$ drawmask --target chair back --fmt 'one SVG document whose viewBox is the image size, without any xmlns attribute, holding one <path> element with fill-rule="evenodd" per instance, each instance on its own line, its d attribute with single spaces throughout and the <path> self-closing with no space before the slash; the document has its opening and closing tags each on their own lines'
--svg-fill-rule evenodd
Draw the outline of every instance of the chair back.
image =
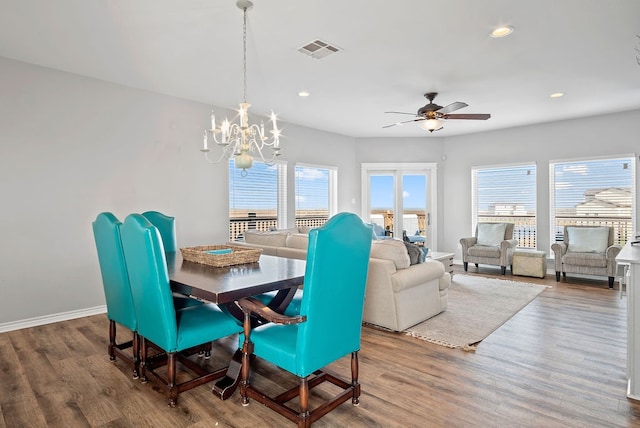
<svg viewBox="0 0 640 428">
<path fill-rule="evenodd" d="M 147 211 L 141 214 L 153 225 L 157 228 L 160 234 L 165 252 L 178 252 L 175 222 L 175 217 L 165 215 L 157 211 Z"/>
<path fill-rule="evenodd" d="M 493 224 L 503 224 L 507 225 L 505 227 L 504 240 L 508 240 L 513 239 L 514 227 L 514 223 L 490 223 Z M 478 237 L 478 227 L 480 223 L 478 223 L 477 225 L 476 223 L 475 237 Z"/>
<path fill-rule="evenodd" d="M 177 347 L 177 329 L 176 314 L 169 279 L 164 249 L 158 229 L 141 214 L 131 214 L 126 218 L 122 227 L 122 240 L 125 258 L 128 268 L 134 307 L 138 323 L 138 333 L 168 352 L 174 352 Z"/>
<path fill-rule="evenodd" d="M 341 213 L 332 217 L 323 227 L 311 230 L 309 236 L 303 298 L 301 304 L 300 314 L 307 316 L 307 321 L 299 325 L 296 354 L 297 375 L 305 376 L 352 352 L 359 350 L 365 291 L 371 244 L 372 228 L 364 224 L 357 215 L 349 213 Z"/>
<path fill-rule="evenodd" d="M 609 247 L 614 244 L 614 231 L 613 227 L 607 226 L 585 226 L 569 225 L 565 225 L 564 228 L 563 242 L 570 248 L 570 229 L 577 229 L 583 233 L 580 233 L 581 237 L 590 229 L 596 229 L 603 230 L 605 227 L 608 231 L 604 233 L 599 233 L 598 236 L 602 236 L 602 242 L 594 242 L 595 245 L 594 248 L 597 247 L 598 252 L 603 252 Z M 595 234 L 591 234 L 593 239 Z"/>
<path fill-rule="evenodd" d="M 92 225 L 102 279 L 107 309 L 107 317 L 111 320 L 128 328 L 133 331 L 137 330 L 137 325 L 127 268 L 123 252 L 120 229 L 122 224 L 112 213 L 104 212 L 98 215 Z"/>
</svg>

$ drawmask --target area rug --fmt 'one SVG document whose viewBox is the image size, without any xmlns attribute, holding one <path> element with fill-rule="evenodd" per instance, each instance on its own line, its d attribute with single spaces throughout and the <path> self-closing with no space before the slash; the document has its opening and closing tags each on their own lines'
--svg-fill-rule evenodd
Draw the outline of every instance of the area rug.
<svg viewBox="0 0 640 428">
<path fill-rule="evenodd" d="M 448 306 L 445 311 L 429 319 L 406 330 L 406 334 L 422 339 L 429 342 L 453 348 L 460 348 L 466 351 L 475 351 L 477 344 L 483 340 L 527 305 L 544 290 L 546 286 L 528 283 L 475 276 L 457 274 L 452 277 L 452 283 L 449 289 Z"/>
</svg>

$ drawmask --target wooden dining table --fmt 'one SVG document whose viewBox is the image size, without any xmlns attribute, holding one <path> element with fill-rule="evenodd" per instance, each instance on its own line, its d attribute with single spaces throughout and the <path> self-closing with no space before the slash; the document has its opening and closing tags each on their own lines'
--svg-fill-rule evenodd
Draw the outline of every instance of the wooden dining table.
<svg viewBox="0 0 640 428">
<path fill-rule="evenodd" d="M 269 292 L 278 291 L 268 305 L 273 310 L 282 313 L 292 299 L 297 289 L 303 284 L 306 261 L 266 255 L 261 255 L 258 262 L 224 267 L 215 267 L 184 260 L 180 252 L 166 253 L 167 265 L 172 290 L 176 292 L 216 304 L 223 310 L 235 317 L 241 325 L 243 323 L 243 314 L 236 302 L 241 299 Z M 239 348 L 230 361 L 226 376 L 214 385 L 212 392 L 224 400 L 232 395 L 239 382 L 242 352 Z M 264 321 L 256 317 L 253 321 L 257 326 Z"/>
</svg>

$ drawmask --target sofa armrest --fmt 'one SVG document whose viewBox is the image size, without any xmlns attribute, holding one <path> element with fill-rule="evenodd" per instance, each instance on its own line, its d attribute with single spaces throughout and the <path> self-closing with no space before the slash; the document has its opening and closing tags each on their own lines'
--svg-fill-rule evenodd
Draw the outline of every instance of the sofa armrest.
<svg viewBox="0 0 640 428">
<path fill-rule="evenodd" d="M 554 253 L 554 257 L 555 271 L 560 273 L 562 270 L 562 256 L 566 253 L 567 249 L 567 245 L 563 242 L 560 242 L 552 244 L 551 248 Z"/>
<path fill-rule="evenodd" d="M 394 294 L 410 288 L 418 286 L 435 279 L 436 280 L 443 276 L 445 272 L 443 264 L 438 261 L 430 260 L 421 263 L 409 266 L 409 268 L 397 270 L 391 277 L 391 282 Z"/>
</svg>

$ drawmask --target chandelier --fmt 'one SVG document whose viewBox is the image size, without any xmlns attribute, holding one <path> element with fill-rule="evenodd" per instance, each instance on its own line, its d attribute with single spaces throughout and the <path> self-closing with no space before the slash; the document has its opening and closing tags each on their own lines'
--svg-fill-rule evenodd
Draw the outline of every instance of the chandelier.
<svg viewBox="0 0 640 428">
<path fill-rule="evenodd" d="M 247 10 L 254 6 L 250 0 L 238 0 L 235 5 L 243 11 L 243 101 L 240 105 L 237 118 L 240 123 L 233 123 L 226 118 L 217 126 L 214 112 L 211 113 L 211 129 L 205 129 L 203 139 L 203 148 L 199 150 L 204 153 L 205 159 L 211 163 L 218 163 L 224 159 L 229 160 L 234 157 L 236 167 L 242 169 L 241 176 L 247 176 L 247 169 L 252 168 L 253 160 L 252 154 L 258 155 L 265 164 L 272 165 L 276 157 L 281 155 L 279 139 L 281 134 L 278 128 L 276 115 L 272 111 L 270 117 L 272 125 L 271 136 L 266 136 L 264 123 L 256 124 L 249 124 L 248 111 L 250 105 L 247 101 L 247 55 L 246 51 L 247 25 Z M 220 156 L 215 161 L 209 158 L 210 142 L 215 143 L 221 150 Z M 265 153 L 269 149 L 270 153 Z"/>
</svg>

